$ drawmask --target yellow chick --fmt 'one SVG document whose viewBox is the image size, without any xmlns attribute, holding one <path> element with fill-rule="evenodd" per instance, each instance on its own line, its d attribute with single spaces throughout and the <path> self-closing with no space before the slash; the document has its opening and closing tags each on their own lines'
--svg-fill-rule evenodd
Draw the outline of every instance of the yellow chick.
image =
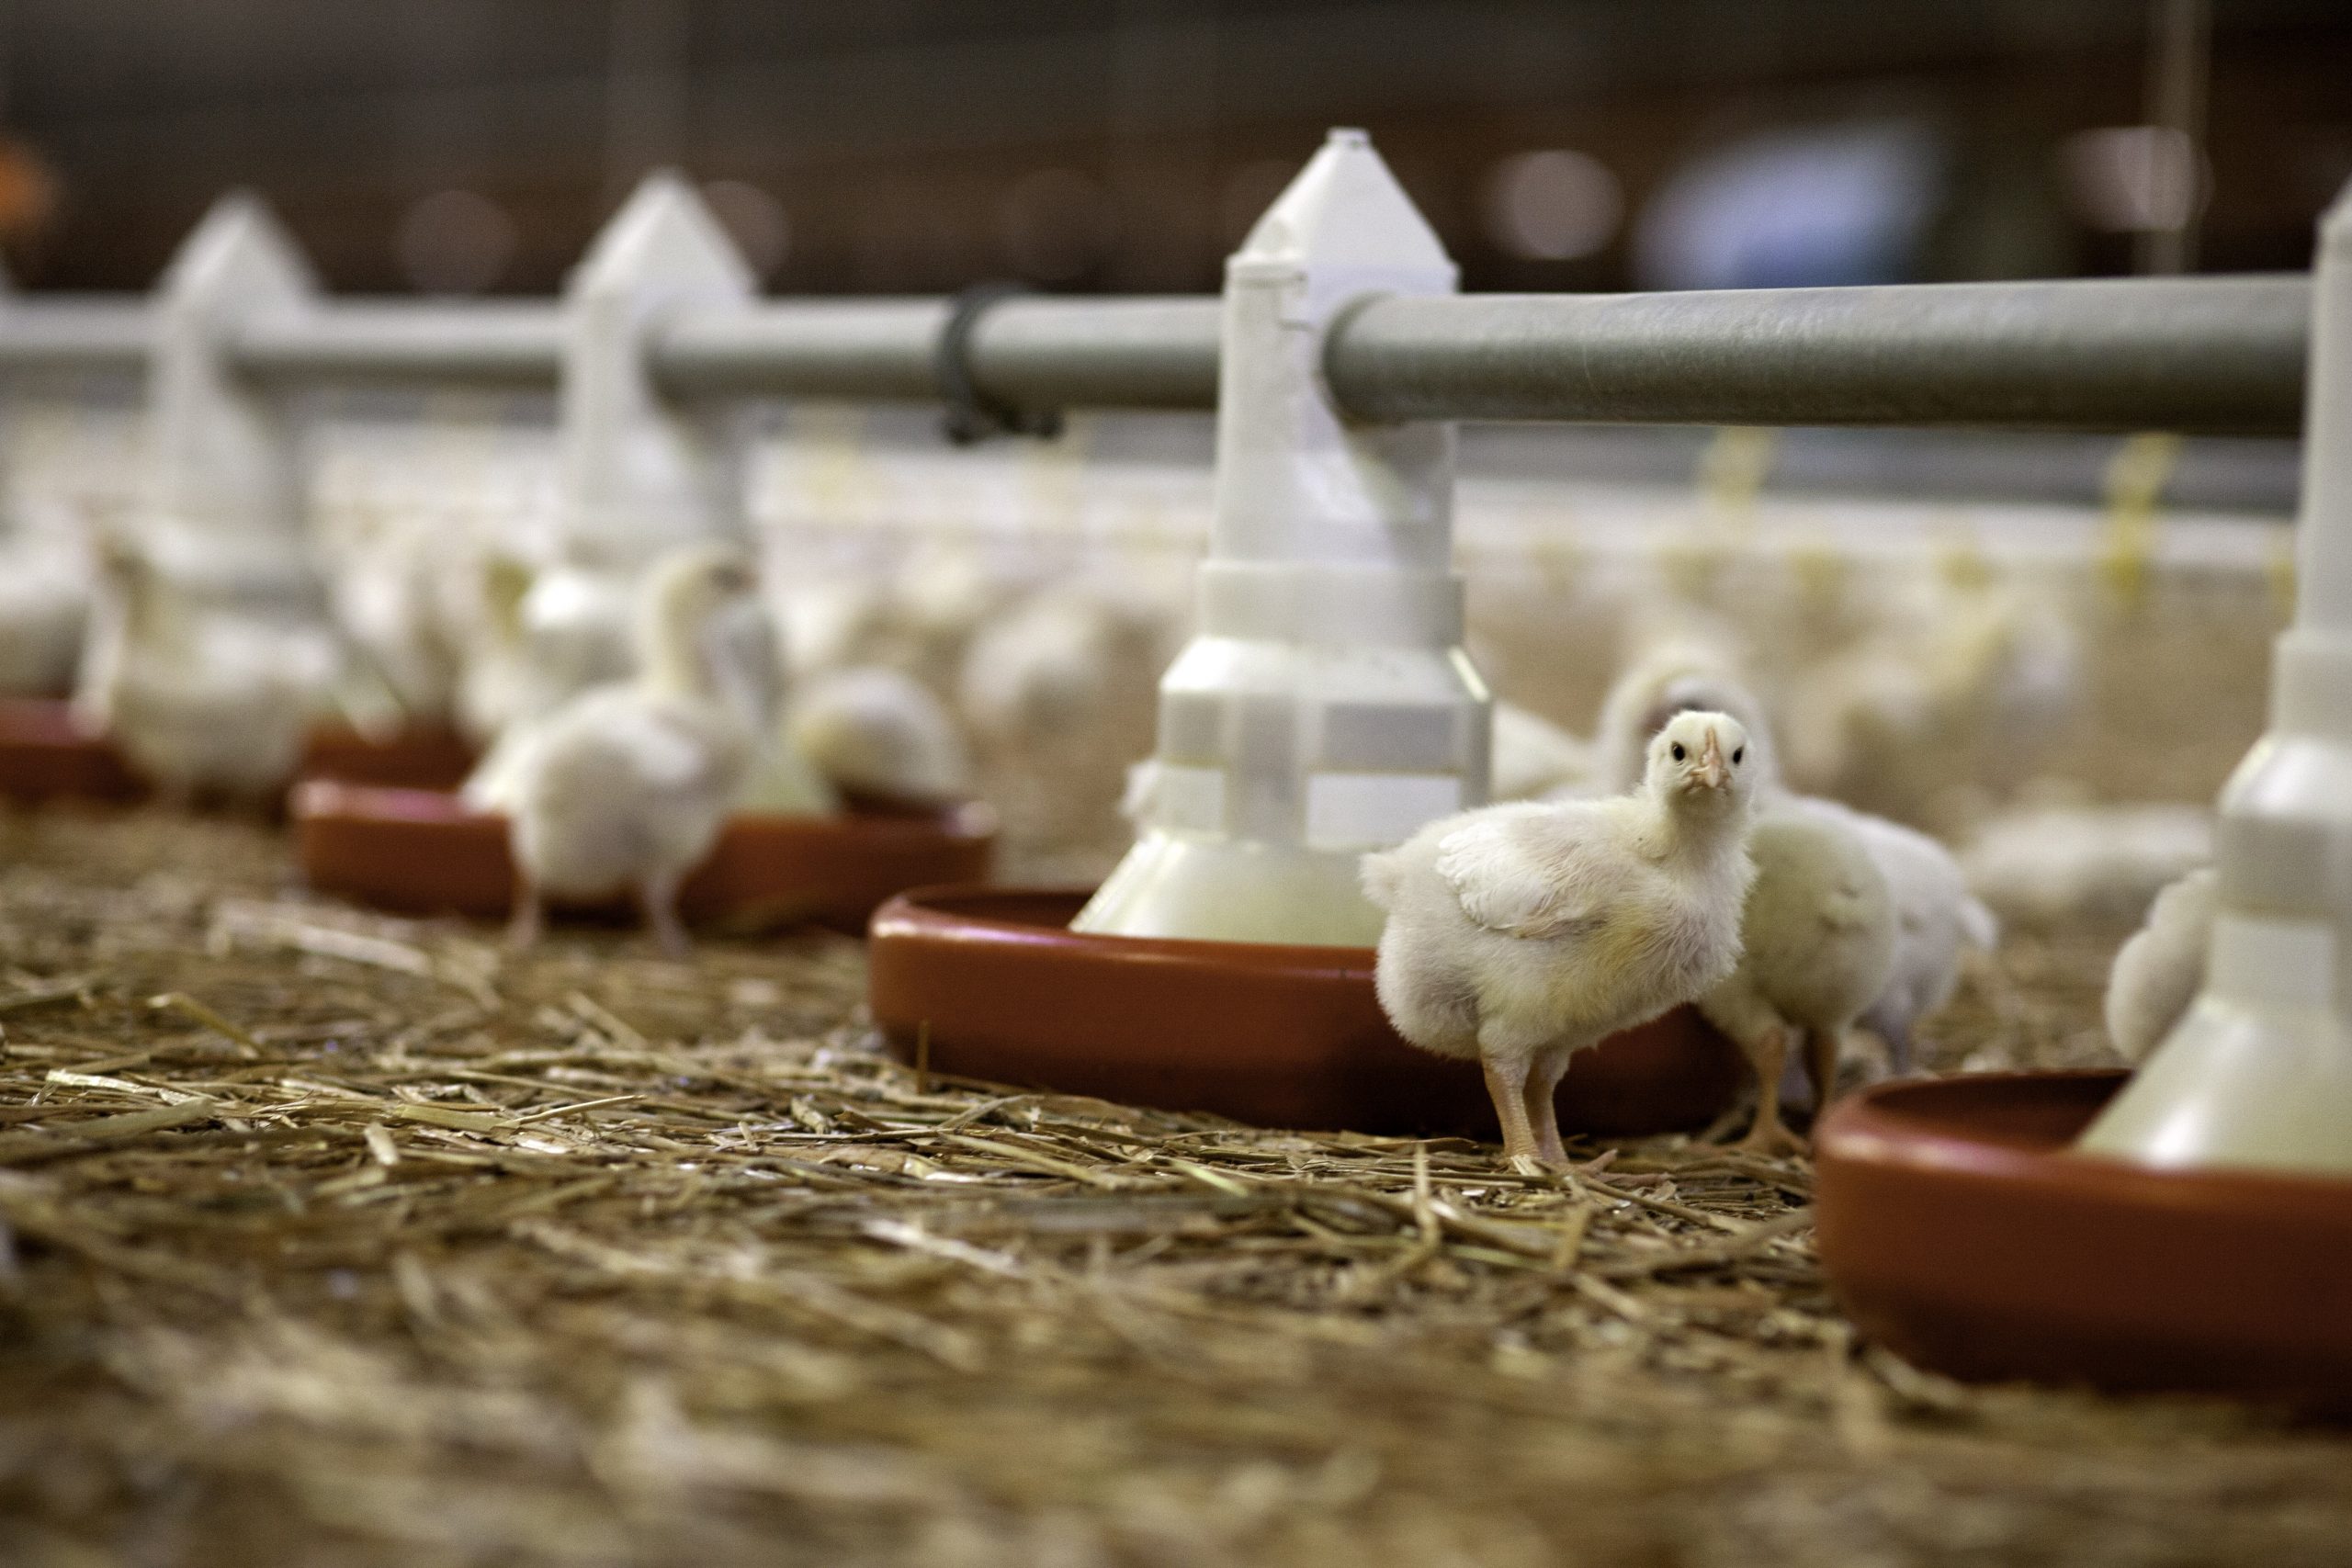
<svg viewBox="0 0 2352 1568">
<path fill-rule="evenodd" d="M 747 668 L 741 654 L 747 623 L 766 624 L 753 569 L 742 553 L 720 546 L 678 551 L 657 565 L 641 599 L 637 630 L 639 673 L 634 680 L 582 692 L 538 722 L 513 763 L 510 832 L 518 877 L 514 939 L 518 946 L 537 941 L 546 897 L 586 900 L 630 892 L 665 951 L 683 953 L 688 942 L 675 906 L 680 884 L 708 852 L 749 782 L 775 724 L 780 685 L 772 639 L 763 668 Z"/>
<path fill-rule="evenodd" d="M 1743 727 L 1724 714 L 1689 713 L 1672 717 L 1651 743 L 1642 788 L 1606 799 L 1487 807 L 1432 822 L 1398 849 L 1363 858 L 1363 888 L 1388 915 L 1378 947 L 1376 987 L 1383 1009 L 1405 1039 L 1434 1054 L 1479 1059 L 1500 1122 L 1507 1158 L 1564 1161 L 1553 1096 L 1575 1053 L 1706 993 L 1731 974 L 1739 954 L 1740 913 L 1754 870 L 1747 851 L 1753 774 Z"/>
</svg>

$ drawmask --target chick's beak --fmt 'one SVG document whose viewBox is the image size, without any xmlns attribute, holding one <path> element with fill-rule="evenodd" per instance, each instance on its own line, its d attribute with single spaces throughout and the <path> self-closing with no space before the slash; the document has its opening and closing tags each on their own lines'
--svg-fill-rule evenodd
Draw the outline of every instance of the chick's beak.
<svg viewBox="0 0 2352 1568">
<path fill-rule="evenodd" d="M 1728 771 L 1716 731 L 1711 727 L 1706 733 L 1699 759 L 1700 777 L 1709 788 L 1721 788 L 1728 777 Z"/>
</svg>

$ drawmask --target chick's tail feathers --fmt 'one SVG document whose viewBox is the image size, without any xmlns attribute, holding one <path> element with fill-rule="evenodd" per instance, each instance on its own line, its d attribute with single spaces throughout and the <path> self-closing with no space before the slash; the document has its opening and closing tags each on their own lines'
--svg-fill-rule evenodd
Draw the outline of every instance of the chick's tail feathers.
<svg viewBox="0 0 2352 1568">
<path fill-rule="evenodd" d="M 1824 930 L 1835 931 L 1866 930 L 1883 917 L 1883 899 L 1873 897 L 1871 891 L 1851 885 L 1825 890 L 1819 901 L 1819 917 Z"/>
<path fill-rule="evenodd" d="M 1399 855 L 1395 851 L 1364 854 L 1360 861 L 1360 883 L 1366 898 L 1384 910 L 1392 910 L 1403 874 Z"/>
<path fill-rule="evenodd" d="M 1963 942 L 1976 952 L 1990 953 L 1998 945 L 2000 923 L 1990 908 L 1979 899 L 1971 896 L 1962 896 L 1958 908 L 1959 923 Z"/>
</svg>

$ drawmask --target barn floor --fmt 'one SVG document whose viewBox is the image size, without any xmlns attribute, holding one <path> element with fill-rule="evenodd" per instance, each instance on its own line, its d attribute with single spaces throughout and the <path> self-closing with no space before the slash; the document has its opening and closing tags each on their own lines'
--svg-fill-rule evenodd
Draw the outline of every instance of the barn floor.
<svg viewBox="0 0 2352 1568">
<path fill-rule="evenodd" d="M 300 897 L 278 836 L 220 821 L 51 814 L 0 822 L 0 1560 L 56 1564 L 740 1562 L 1482 1564 L 2308 1563 L 2352 1562 L 2352 1438 L 2222 1406 L 1949 1386 L 1856 1343 L 1824 1295 L 1799 1213 L 1808 1172 L 1674 1140 L 1628 1146 L 1575 1186 L 1507 1175 L 1478 1146 L 1285 1134 L 958 1084 L 928 1084 L 877 1055 L 858 1020 L 863 961 L 842 939 L 711 943 L 680 964 L 624 932 L 572 931 L 518 961 L 482 930 L 368 919 Z M 1940 1023 L 1940 1066 L 2094 1062 L 2106 934 L 2011 942 Z"/>
</svg>

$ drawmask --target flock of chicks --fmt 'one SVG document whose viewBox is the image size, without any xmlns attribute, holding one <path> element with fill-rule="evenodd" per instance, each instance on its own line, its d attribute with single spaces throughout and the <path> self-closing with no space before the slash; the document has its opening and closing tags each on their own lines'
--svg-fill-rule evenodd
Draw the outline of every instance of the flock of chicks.
<svg viewBox="0 0 2352 1568">
<path fill-rule="evenodd" d="M 897 594 L 816 592 L 780 604 L 746 550 L 729 544 L 687 546 L 635 566 L 563 558 L 534 565 L 530 551 L 420 513 L 414 525 L 364 528 L 319 574 L 251 570 L 105 523 L 35 542 L 19 527 L 6 556 L 60 555 L 61 570 L 42 577 L 0 570 L 22 604 L 0 599 L 0 650 L 25 649 L 29 668 L 0 686 L 33 694 L 71 688 L 82 728 L 107 736 L 165 801 L 275 802 L 292 780 L 314 728 L 337 718 L 377 739 L 417 724 L 453 726 L 483 757 L 461 792 L 469 807 L 507 815 L 519 873 L 516 934 L 537 932 L 541 904 L 633 894 L 665 946 L 682 946 L 676 889 L 734 811 L 827 812 L 866 802 L 929 808 L 975 794 L 977 751 L 1047 753 L 1102 718 L 1106 670 L 1149 667 L 1164 632 L 1132 599 L 1085 580 L 1021 585 L 933 560 Z M 788 656 L 783 630 L 807 626 Z"/>
<path fill-rule="evenodd" d="M 1149 708 L 1114 681 L 1157 671 L 1174 644 L 1165 596 L 1106 579 L 1012 586 L 962 557 L 922 560 L 886 588 L 839 581 L 777 610 L 746 552 L 727 545 L 684 547 L 633 573 L 571 565 L 534 568 L 504 550 L 451 548 L 445 532 L 423 526 L 372 535 L 324 581 L 241 600 L 188 562 L 98 528 L 86 571 L 12 572 L 0 611 L 0 684 L 35 690 L 78 668 L 76 707 L 167 795 L 266 797 L 284 786 L 322 711 L 377 728 L 445 715 L 486 752 L 463 793 L 473 807 L 507 815 L 520 876 L 515 934 L 535 936 L 544 903 L 631 892 L 665 946 L 684 946 L 676 892 L 736 810 L 829 810 L 862 798 L 935 805 L 974 792 L 975 750 L 1036 760 L 1066 812 L 1110 725 Z M 1781 1115 L 1791 1100 L 1826 1102 L 1857 1029 L 1878 1037 L 1894 1071 L 1909 1070 L 1915 1026 L 1951 998 L 1963 953 L 1993 946 L 1996 921 L 1979 897 L 2010 863 L 2030 896 L 2072 852 L 2079 883 L 2132 893 L 2157 864 L 2177 873 L 2205 858 L 2203 814 L 2184 808 L 2024 812 L 1996 822 L 1967 865 L 1928 833 L 1829 796 L 1871 801 L 1888 758 L 1925 754 L 1924 736 L 1979 736 L 1987 752 L 2024 754 L 2014 732 L 2064 702 L 2073 654 L 2049 625 L 1984 594 L 1918 619 L 1934 633 L 1917 646 L 1862 637 L 1818 660 L 1774 716 L 1717 640 L 1671 636 L 1623 670 L 1587 740 L 1507 703 L 1494 713 L 1495 807 L 1442 820 L 1363 865 L 1366 893 L 1389 912 L 1377 967 L 1380 998 L 1402 1034 L 1430 1050 L 1482 1061 L 1511 1156 L 1558 1158 L 1551 1093 L 1576 1052 L 1679 1005 L 1694 1003 L 1755 1065 L 1759 1097 L 1748 1145 L 1777 1152 L 1801 1145 Z M 2108 1017 L 2118 1048 L 2136 1058 L 2165 1034 L 2200 981 L 2213 876 L 2202 871 L 2155 901 L 2147 931 L 2119 959 Z M 1787 784 L 1784 755 L 1802 776 L 1830 787 L 1806 795 Z"/>
</svg>

